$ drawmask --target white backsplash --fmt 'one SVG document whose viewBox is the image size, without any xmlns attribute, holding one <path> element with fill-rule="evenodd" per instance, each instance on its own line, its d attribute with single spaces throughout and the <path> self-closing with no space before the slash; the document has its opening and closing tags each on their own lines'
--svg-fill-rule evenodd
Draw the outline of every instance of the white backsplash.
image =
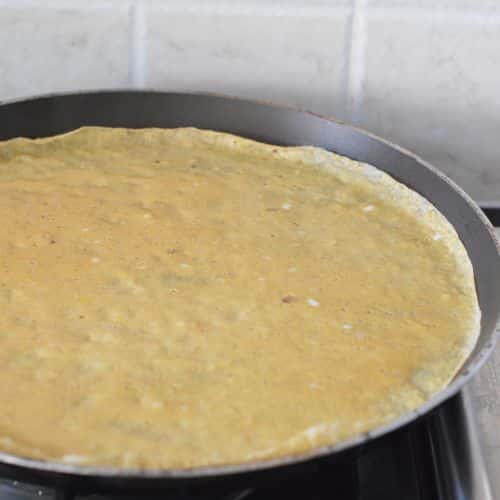
<svg viewBox="0 0 500 500">
<path fill-rule="evenodd" d="M 42 2 L 0 1 L 0 100 L 22 97 L 37 94 L 90 88 L 111 87 L 127 87 L 129 75 L 128 63 L 129 59 L 129 32 L 130 18 L 128 5 L 117 4 L 113 9 L 85 7 L 85 2 L 67 2 L 68 6 L 64 7 L 61 1 L 54 5 L 49 2 L 42 6 Z"/>
<path fill-rule="evenodd" d="M 0 100 L 53 92 L 108 88 L 146 88 L 215 92 L 267 100 L 303 108 L 351 122 L 405 146 L 435 164 L 462 185 L 476 200 L 500 200 L 500 0 L 311 0 L 307 2 L 296 0 L 85 0 L 0 0 Z"/>
</svg>

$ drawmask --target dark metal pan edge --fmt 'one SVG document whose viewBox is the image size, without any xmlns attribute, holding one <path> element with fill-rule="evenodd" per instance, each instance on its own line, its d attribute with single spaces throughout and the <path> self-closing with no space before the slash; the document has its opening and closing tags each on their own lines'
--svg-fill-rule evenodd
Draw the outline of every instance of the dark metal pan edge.
<svg viewBox="0 0 500 500">
<path fill-rule="evenodd" d="M 432 397 L 415 410 L 368 433 L 362 434 L 336 444 L 315 449 L 308 453 L 298 455 L 233 465 L 225 465 L 184 469 L 160 469 L 156 470 L 128 469 L 113 467 L 95 467 L 79 466 L 51 461 L 35 460 L 0 452 L 0 461 L 9 465 L 56 473 L 64 475 L 85 477 L 94 476 L 105 478 L 109 477 L 127 479 L 167 479 L 221 476 L 258 471 L 274 467 L 296 464 L 341 451 L 390 432 L 416 419 L 456 393 L 479 369 L 492 351 L 499 334 L 491 333 L 489 341 L 475 356 L 466 372 L 458 375 L 447 388 Z M 500 244 L 491 224 L 476 203 L 457 185 L 434 167 L 413 153 L 384 139 L 362 129 L 348 125 L 341 121 L 287 106 L 277 105 L 268 102 L 200 92 L 175 94 L 226 99 L 269 106 L 275 108 L 308 114 L 337 124 L 373 139 L 411 158 L 449 184 L 458 195 L 465 201 L 488 230 L 497 249 L 500 254 Z M 104 90 L 84 92 L 85 95 L 118 94 L 173 94 L 161 90 L 149 89 L 139 90 L 108 89 Z M 83 92 L 67 92 L 2 101 L 0 105 L 10 105 L 42 99 L 79 95 Z"/>
</svg>

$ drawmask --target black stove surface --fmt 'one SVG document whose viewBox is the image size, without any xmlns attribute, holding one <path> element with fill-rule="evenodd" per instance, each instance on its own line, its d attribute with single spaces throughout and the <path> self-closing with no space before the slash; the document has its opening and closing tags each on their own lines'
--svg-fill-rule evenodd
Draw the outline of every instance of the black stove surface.
<svg viewBox="0 0 500 500">
<path fill-rule="evenodd" d="M 316 500 L 435 500 L 471 498 L 469 444 L 462 396 L 458 395 L 417 421 L 365 445 L 332 461 L 327 459 L 300 468 L 284 480 L 264 482 L 226 489 L 215 486 L 208 488 L 198 487 L 194 490 L 186 487 L 161 491 L 123 492 L 117 493 L 83 492 L 69 489 L 59 490 L 7 479 L 0 480 L 0 500 L 52 499 L 57 500 L 108 500 L 122 498 L 134 499 L 211 500 L 261 500 L 265 499 Z"/>
</svg>

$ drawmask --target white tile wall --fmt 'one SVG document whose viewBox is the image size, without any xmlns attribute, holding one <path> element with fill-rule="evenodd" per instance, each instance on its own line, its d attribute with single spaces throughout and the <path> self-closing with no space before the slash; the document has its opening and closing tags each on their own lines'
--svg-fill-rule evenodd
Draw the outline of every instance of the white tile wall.
<svg viewBox="0 0 500 500">
<path fill-rule="evenodd" d="M 40 93 L 84 89 L 136 87 L 181 90 L 204 90 L 264 99 L 297 106 L 350 121 L 404 145 L 442 168 L 479 200 L 500 200 L 500 4 L 498 0 L 263 0 L 51 0 L 0 0 L 0 100 Z"/>
<path fill-rule="evenodd" d="M 471 16 L 466 13 L 435 12 L 431 18 L 426 11 L 409 14 L 401 10 L 396 12 L 369 11 L 366 15 L 363 77 L 354 119 L 358 124 L 413 150 L 438 166 L 480 199 L 500 198 L 500 19 L 487 14 Z"/>
<path fill-rule="evenodd" d="M 74 7 L 61 4 L 42 6 L 42 2 L 22 6 L 23 2 L 0 2 L 0 100 L 42 93 L 106 87 L 126 87 L 128 83 L 129 37 L 128 33 L 129 19 L 129 7 L 118 5 L 95 8 L 89 1 L 89 6 Z"/>
<path fill-rule="evenodd" d="M 314 15 L 303 18 L 294 16 L 275 16 L 203 15 L 189 15 L 173 14 L 168 9 L 156 11 L 154 16 L 150 16 L 148 30 L 150 41 L 148 48 L 149 74 L 146 85 L 158 88 L 201 90 L 257 98 L 283 103 L 346 117 L 347 90 L 346 84 L 348 12 L 331 13 L 321 17 Z M 310 32 L 304 33 L 305 25 Z"/>
</svg>

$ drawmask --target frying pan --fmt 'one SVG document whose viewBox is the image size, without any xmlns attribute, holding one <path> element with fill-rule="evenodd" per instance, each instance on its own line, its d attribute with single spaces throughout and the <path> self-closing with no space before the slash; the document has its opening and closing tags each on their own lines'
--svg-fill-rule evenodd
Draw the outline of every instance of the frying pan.
<svg viewBox="0 0 500 500">
<path fill-rule="evenodd" d="M 373 165 L 385 171 L 429 200 L 443 213 L 455 228 L 467 250 L 473 265 L 482 317 L 480 334 L 476 347 L 454 379 L 448 386 L 417 409 L 390 423 L 354 438 L 301 455 L 255 462 L 247 464 L 196 468 L 184 470 L 129 470 L 107 467 L 87 467 L 37 460 L 0 453 L 0 467 L 5 473 L 59 484 L 69 481 L 78 481 L 90 487 L 103 488 L 149 488 L 215 480 L 231 480 L 294 470 L 298 466 L 333 457 L 406 424 L 423 415 L 456 393 L 479 369 L 493 349 L 495 340 L 495 327 L 500 310 L 500 262 L 499 247 L 490 224 L 479 208 L 460 188 L 433 167 L 407 151 L 373 135 L 338 122 L 309 113 L 268 104 L 212 95 L 171 93 L 151 91 L 106 91 L 98 92 L 47 96 L 0 104 L 0 140 L 21 136 L 40 137 L 62 133 L 86 125 L 115 126 L 135 128 L 192 126 L 227 132 L 278 145 L 315 145 Z"/>
</svg>

